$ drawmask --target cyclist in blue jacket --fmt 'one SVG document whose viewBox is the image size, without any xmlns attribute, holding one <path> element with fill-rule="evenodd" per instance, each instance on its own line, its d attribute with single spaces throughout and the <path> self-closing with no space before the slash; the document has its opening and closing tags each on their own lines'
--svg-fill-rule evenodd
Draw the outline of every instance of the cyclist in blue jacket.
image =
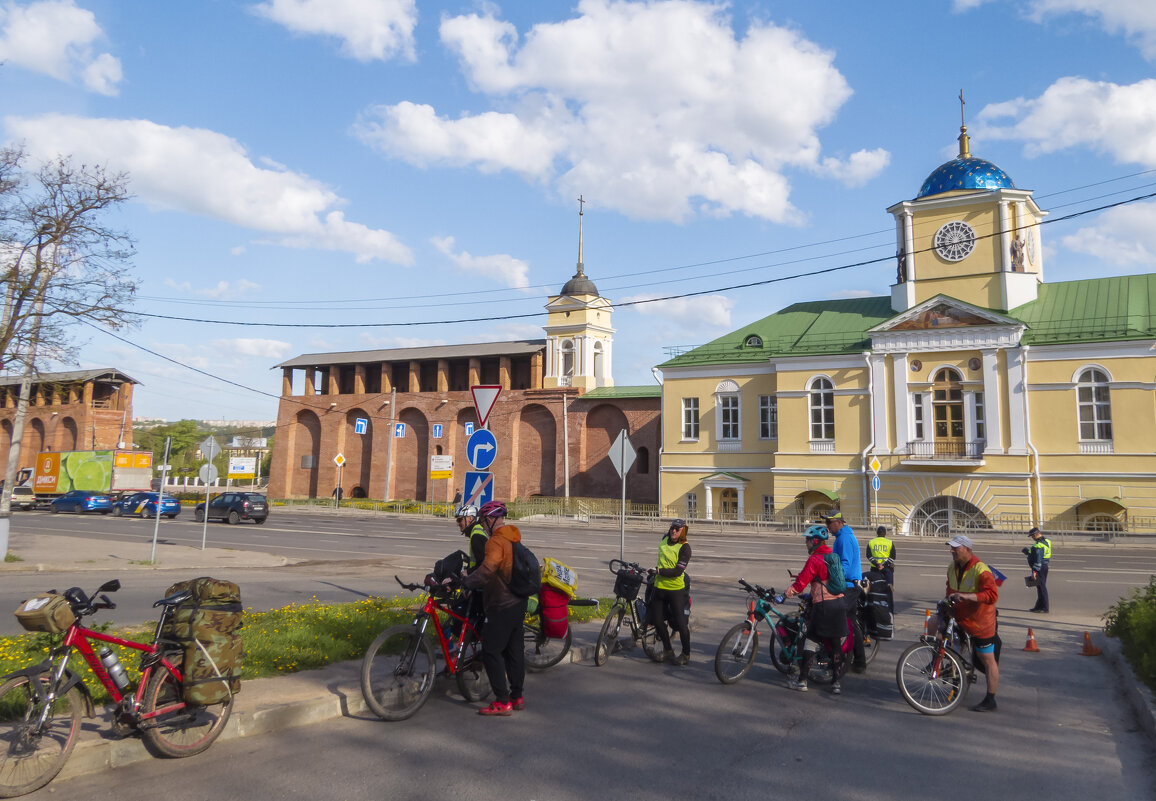
<svg viewBox="0 0 1156 801">
<path fill-rule="evenodd" d="M 832 549 L 840 558 L 844 572 L 847 587 L 844 595 L 847 619 L 851 623 L 854 639 L 852 670 L 858 674 L 866 671 L 866 660 L 862 627 L 859 619 L 858 604 L 860 590 L 859 583 L 863 577 L 859 543 L 851 527 L 845 523 L 840 512 L 835 512 L 825 518 L 826 528 L 835 537 Z"/>
</svg>

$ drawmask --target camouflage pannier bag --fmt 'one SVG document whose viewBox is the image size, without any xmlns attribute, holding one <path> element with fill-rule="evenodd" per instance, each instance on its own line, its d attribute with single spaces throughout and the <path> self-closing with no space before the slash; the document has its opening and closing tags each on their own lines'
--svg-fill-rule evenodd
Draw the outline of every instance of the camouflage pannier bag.
<svg viewBox="0 0 1156 801">
<path fill-rule="evenodd" d="M 189 589 L 193 594 L 187 601 L 175 607 L 162 632 L 162 638 L 184 646 L 182 669 L 183 700 L 187 703 L 201 705 L 218 703 L 239 691 L 243 654 L 243 642 L 239 630 L 242 626 L 242 607 L 239 588 L 235 583 L 206 577 L 176 583 L 167 589 L 167 597 Z"/>
</svg>

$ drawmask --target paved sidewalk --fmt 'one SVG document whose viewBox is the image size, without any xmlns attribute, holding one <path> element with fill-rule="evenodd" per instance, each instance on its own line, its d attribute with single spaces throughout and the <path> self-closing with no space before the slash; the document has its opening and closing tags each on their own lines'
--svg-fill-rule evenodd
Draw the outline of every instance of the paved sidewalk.
<svg viewBox="0 0 1156 801">
<path fill-rule="evenodd" d="M 0 562 L 0 575 L 45 572 L 97 571 L 110 574 L 128 570 L 170 570 L 209 569 L 221 567 L 278 567 L 296 563 L 301 560 L 250 550 L 193 547 L 168 543 L 162 536 L 156 547 L 156 561 L 151 563 L 152 542 L 105 541 L 91 538 L 11 532 L 8 551 L 21 561 Z"/>
</svg>

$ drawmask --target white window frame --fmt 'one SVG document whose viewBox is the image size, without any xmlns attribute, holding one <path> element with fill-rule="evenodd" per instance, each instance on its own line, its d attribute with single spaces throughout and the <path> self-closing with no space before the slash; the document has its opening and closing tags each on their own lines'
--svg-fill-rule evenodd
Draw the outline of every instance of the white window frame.
<svg viewBox="0 0 1156 801">
<path fill-rule="evenodd" d="M 916 392 L 911 394 L 912 404 L 912 441 L 923 441 L 925 438 L 925 418 L 924 400 L 926 393 L 920 392 Z"/>
<path fill-rule="evenodd" d="M 777 395 L 759 395 L 759 439 L 764 440 L 777 440 L 778 421 L 777 416 Z"/>
<path fill-rule="evenodd" d="M 1090 366 L 1080 370 L 1076 384 L 1076 414 L 1078 439 L 1082 443 L 1113 443 L 1113 432 L 1111 408 L 1111 378 L 1107 371 L 1097 366 Z M 1096 400 L 1096 390 L 1099 386 L 1105 390 L 1106 398 L 1102 401 Z M 1082 418 L 1082 411 L 1085 407 L 1091 410 L 1091 419 L 1085 422 Z M 1085 425 L 1091 426 L 1093 436 L 1085 437 Z M 1108 436 L 1103 436 L 1103 429 L 1106 425 Z M 1085 400 L 1085 389 L 1089 395 Z"/>
<path fill-rule="evenodd" d="M 769 520 L 774 516 L 774 504 L 773 495 L 764 494 L 761 499 L 762 507 L 763 518 Z"/>
<path fill-rule="evenodd" d="M 741 405 L 739 393 L 721 393 L 716 396 L 716 407 L 718 411 L 717 437 L 720 442 L 736 442 L 741 440 Z"/>
<path fill-rule="evenodd" d="M 700 409 L 698 397 L 682 397 L 682 441 L 698 441 L 700 434 Z"/>
<path fill-rule="evenodd" d="M 808 411 L 810 442 L 834 442 L 836 432 L 835 428 L 834 399 L 835 394 L 834 383 L 828 376 L 822 375 L 812 378 L 808 383 Z M 830 395 L 830 405 L 823 402 L 822 397 L 825 393 Z M 821 418 L 819 422 L 815 421 L 815 410 L 820 410 Z M 826 436 L 828 427 L 830 431 L 830 436 Z M 816 437 L 816 426 L 820 428 Z M 816 405 L 816 396 L 820 398 Z"/>
<path fill-rule="evenodd" d="M 984 393 L 978 391 L 972 393 L 971 410 L 972 423 L 970 431 L 972 441 L 986 443 L 987 439 L 986 434 L 986 423 L 984 401 Z"/>
<path fill-rule="evenodd" d="M 685 499 L 686 513 L 686 519 L 696 519 L 698 516 L 698 496 L 696 492 L 686 493 Z"/>
</svg>

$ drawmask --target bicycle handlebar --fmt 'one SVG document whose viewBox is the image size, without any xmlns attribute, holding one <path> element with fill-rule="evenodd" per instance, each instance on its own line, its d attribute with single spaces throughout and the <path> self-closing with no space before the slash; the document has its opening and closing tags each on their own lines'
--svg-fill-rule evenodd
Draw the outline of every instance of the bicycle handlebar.
<svg viewBox="0 0 1156 801">
<path fill-rule="evenodd" d="M 645 574 L 647 569 L 642 567 L 637 562 L 629 562 L 618 559 L 611 559 L 608 564 L 610 571 L 614 574 L 618 574 L 625 570 L 632 573 Z"/>
<path fill-rule="evenodd" d="M 741 578 L 737 581 L 749 592 L 751 592 L 767 600 L 772 600 L 777 593 L 773 588 L 764 588 L 757 584 L 753 585 Z"/>
</svg>

